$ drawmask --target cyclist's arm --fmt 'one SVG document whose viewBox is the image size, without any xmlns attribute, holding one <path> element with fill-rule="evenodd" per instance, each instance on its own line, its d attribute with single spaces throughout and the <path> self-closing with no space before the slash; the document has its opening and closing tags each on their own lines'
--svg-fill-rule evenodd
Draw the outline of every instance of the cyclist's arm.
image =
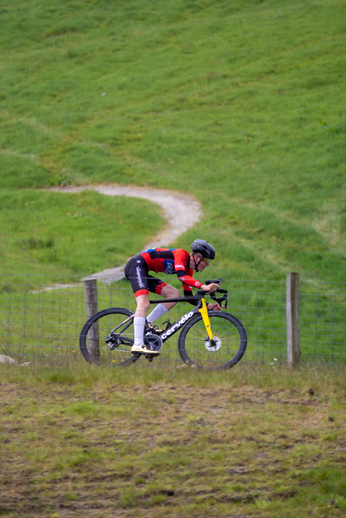
<svg viewBox="0 0 346 518">
<path fill-rule="evenodd" d="M 199 288 L 209 293 L 213 293 L 214 292 L 220 287 L 219 285 L 215 283 L 212 283 L 207 285 L 203 284 Z"/>
<path fill-rule="evenodd" d="M 204 283 L 201 287 L 201 289 L 209 293 L 210 294 L 216 291 L 219 287 L 219 285 L 215 283 L 212 283 L 208 285 L 204 285 Z M 219 311 L 221 310 L 221 305 L 220 307 L 219 303 L 215 302 L 216 303 L 209 303 L 207 306 L 209 311 L 210 310 L 214 310 Z"/>
<path fill-rule="evenodd" d="M 207 306 L 208 310 L 222 311 L 221 310 L 221 306 L 217 302 L 215 303 L 209 303 Z"/>
<path fill-rule="evenodd" d="M 186 272 L 180 269 L 177 273 L 178 277 L 183 283 L 183 291 L 185 297 L 192 296 L 192 289 L 191 285 L 203 290 L 209 293 L 213 293 L 219 286 L 218 284 L 214 283 L 207 285 L 205 285 L 194 279 L 190 276 L 186 275 Z M 221 310 L 221 306 L 217 303 L 208 303 L 207 306 L 209 310 Z M 197 300 L 188 301 L 190 304 L 195 306 L 198 304 Z M 191 282 L 190 286 L 187 281 Z"/>
<path fill-rule="evenodd" d="M 184 284 L 188 286 L 195 287 L 199 289 L 203 286 L 203 284 L 195 279 L 191 276 L 187 274 L 184 270 L 177 270 L 176 273 L 180 281 Z M 208 291 L 210 290 L 205 290 Z"/>
<path fill-rule="evenodd" d="M 198 288 L 198 289 L 202 286 L 201 282 L 197 281 L 191 276 L 186 273 L 185 270 L 177 270 L 176 273 L 179 279 L 183 284 L 183 292 L 185 297 L 189 297 L 193 295 L 192 290 L 192 286 Z M 189 300 L 188 303 L 194 306 L 198 304 L 197 300 Z"/>
</svg>

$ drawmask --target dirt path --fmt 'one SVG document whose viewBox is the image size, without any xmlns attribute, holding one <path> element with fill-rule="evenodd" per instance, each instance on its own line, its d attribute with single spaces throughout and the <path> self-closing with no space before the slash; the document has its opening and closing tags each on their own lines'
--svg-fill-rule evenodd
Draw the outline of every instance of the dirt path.
<svg viewBox="0 0 346 518">
<path fill-rule="evenodd" d="M 190 195 L 175 191 L 141 187 L 135 186 L 124 186 L 116 184 L 107 184 L 105 185 L 95 185 L 76 187 L 60 187 L 49 189 L 58 192 L 73 193 L 85 190 L 94 190 L 102 194 L 110 196 L 126 196 L 139 198 L 143 198 L 159 205 L 163 210 L 163 215 L 167 221 L 166 225 L 150 242 L 146 244 L 145 248 L 149 248 L 165 246 L 174 242 L 177 237 L 196 224 L 199 220 L 203 213 L 200 205 L 198 201 Z M 109 279 L 119 279 L 123 277 L 123 271 L 124 265 L 122 265 L 92 274 L 90 278 Z"/>
</svg>

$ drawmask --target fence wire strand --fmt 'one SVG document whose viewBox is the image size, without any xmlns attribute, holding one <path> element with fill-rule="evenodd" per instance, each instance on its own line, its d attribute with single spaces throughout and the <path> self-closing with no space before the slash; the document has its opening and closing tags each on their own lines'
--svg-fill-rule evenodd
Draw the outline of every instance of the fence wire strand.
<svg viewBox="0 0 346 518">
<path fill-rule="evenodd" d="M 64 361 L 84 362 L 79 350 L 79 334 L 86 320 L 86 307 L 84 285 L 80 278 L 72 277 L 56 278 L 53 283 L 45 276 L 3 275 L 0 279 L 0 354 L 8 357 L 20 364 L 31 362 L 58 363 Z M 251 364 L 269 364 L 276 362 L 285 364 L 287 360 L 286 339 L 286 300 L 285 281 L 272 282 L 266 281 L 223 280 L 222 287 L 228 290 L 229 311 L 243 323 L 248 333 L 248 348 L 242 361 Z M 300 282 L 299 333 L 301 353 L 301 363 L 338 365 L 346 363 L 346 308 L 345 285 L 324 283 L 315 284 Z M 135 301 L 130 284 L 125 280 L 104 283 L 99 280 L 97 284 L 98 311 L 110 307 L 123 307 L 135 311 Z M 181 362 L 177 349 L 177 334 L 164 344 L 160 359 Z M 188 303 L 180 303 L 167 314 L 172 322 L 177 320 L 190 309 Z M 170 284 L 180 287 L 177 280 Z M 156 322 L 161 326 L 165 319 Z"/>
</svg>

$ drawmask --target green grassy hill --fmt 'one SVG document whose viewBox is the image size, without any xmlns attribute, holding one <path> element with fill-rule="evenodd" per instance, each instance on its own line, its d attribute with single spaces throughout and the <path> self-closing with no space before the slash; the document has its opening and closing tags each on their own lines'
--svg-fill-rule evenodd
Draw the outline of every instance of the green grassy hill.
<svg viewBox="0 0 346 518">
<path fill-rule="evenodd" d="M 227 278 L 282 279 L 286 271 L 299 271 L 304 279 L 346 282 L 345 253 L 346 213 L 345 190 L 345 135 L 346 5 L 342 0 L 310 1 L 237 0 L 160 0 L 96 1 L 79 0 L 59 2 L 17 0 L 12 5 L 0 1 L 0 95 L 1 225 L 0 254 L 3 269 L 14 272 L 57 271 L 84 275 L 92 269 L 111 267 L 137 251 L 162 223 L 157 207 L 129 199 L 113 206 L 100 195 L 64 195 L 31 191 L 52 185 L 113 182 L 169 188 L 193 194 L 202 203 L 205 215 L 200 224 L 171 245 L 187 246 L 194 237 L 204 237 L 217 246 L 217 261 L 214 272 Z M 41 223 L 31 226 L 42 206 Z M 125 219 L 128 225 L 124 232 L 116 222 Z M 72 225 L 67 213 L 78 215 Z"/>
</svg>

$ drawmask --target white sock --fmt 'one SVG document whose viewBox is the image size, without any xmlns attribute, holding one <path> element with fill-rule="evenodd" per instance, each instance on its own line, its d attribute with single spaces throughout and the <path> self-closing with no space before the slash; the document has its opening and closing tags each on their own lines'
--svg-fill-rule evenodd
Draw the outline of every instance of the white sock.
<svg viewBox="0 0 346 518">
<path fill-rule="evenodd" d="M 137 345 L 143 345 L 144 341 L 144 337 L 145 319 L 144 317 L 134 317 L 134 344 Z"/>
<path fill-rule="evenodd" d="M 168 312 L 168 309 L 162 304 L 158 304 L 154 309 L 148 316 L 147 319 L 148 322 L 152 323 L 156 321 L 156 320 L 164 315 Z"/>
</svg>

